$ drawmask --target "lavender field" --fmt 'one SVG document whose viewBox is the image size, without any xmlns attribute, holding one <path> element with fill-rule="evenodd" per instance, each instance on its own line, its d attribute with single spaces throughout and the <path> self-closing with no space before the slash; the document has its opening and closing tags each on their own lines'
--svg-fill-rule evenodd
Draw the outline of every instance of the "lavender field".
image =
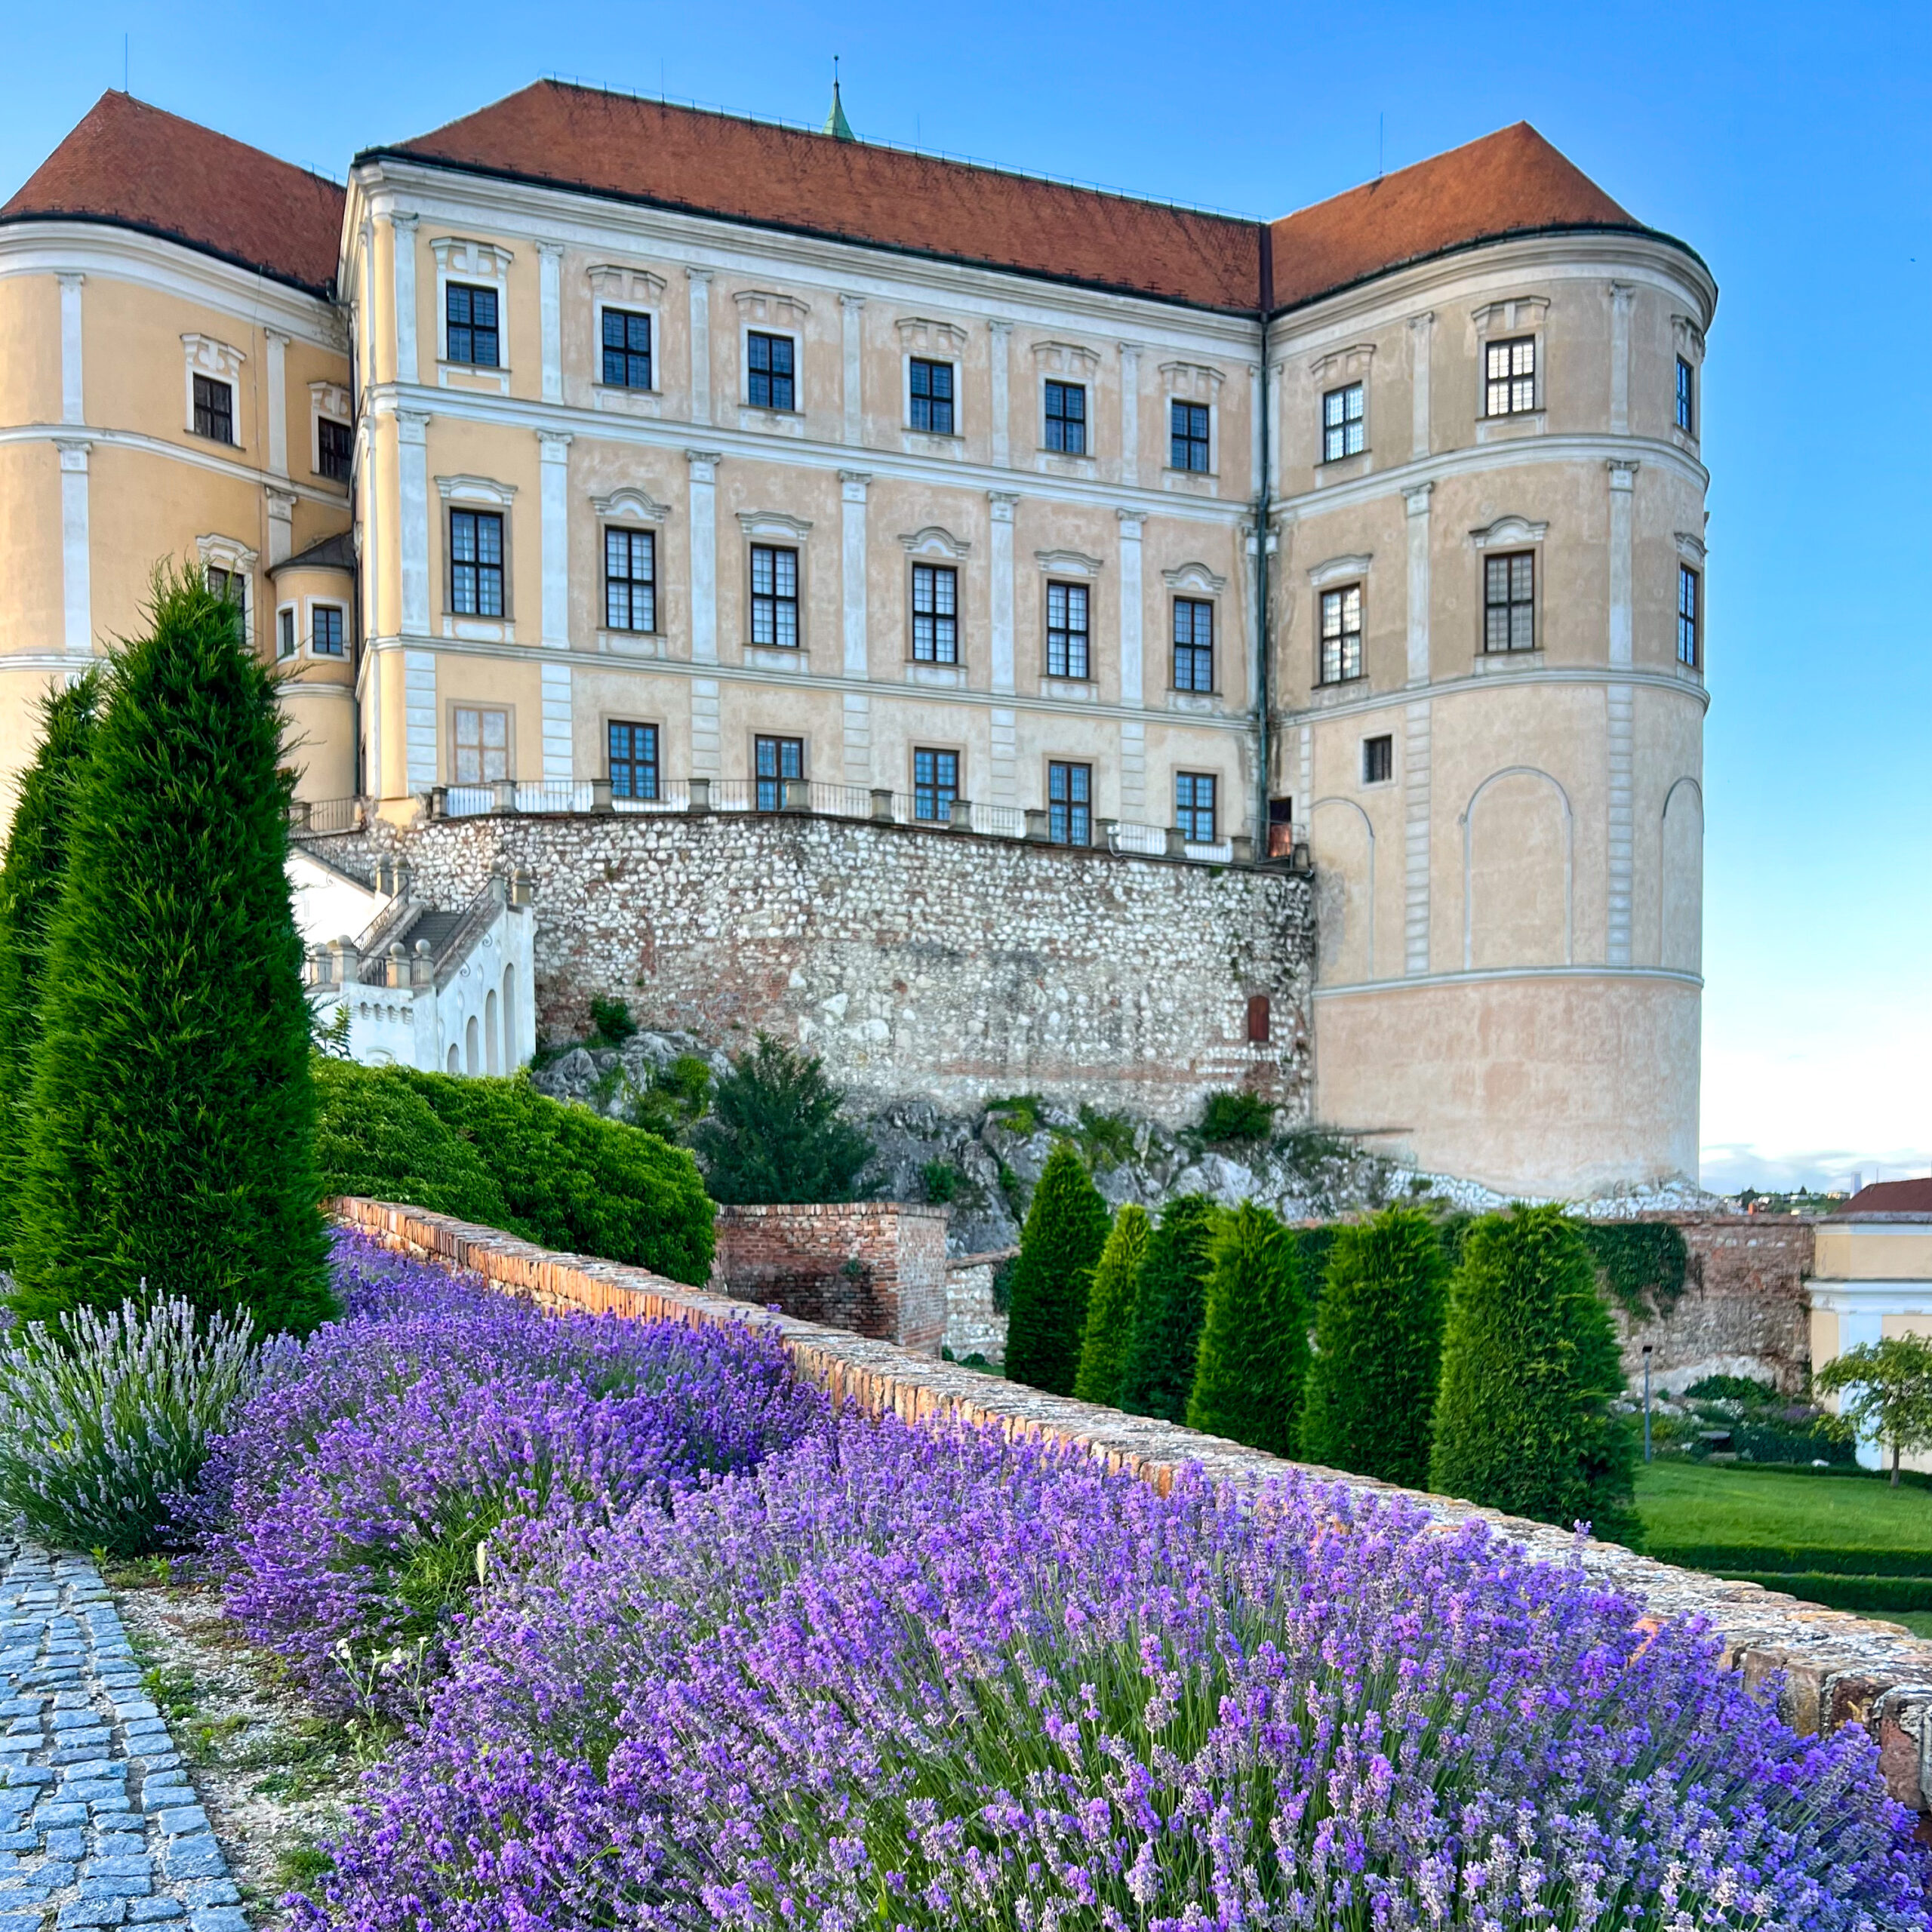
<svg viewBox="0 0 1932 1932">
<path fill-rule="evenodd" d="M 1477 1524 L 1447 1528 L 1407 1507 L 1297 1479 L 1238 1493 L 1186 1480 L 1171 1494 L 997 1436 L 837 1416 L 755 1334 L 552 1317 L 345 1237 L 335 1253 L 347 1315 L 283 1352 L 211 1461 L 198 1506 L 231 1614 L 326 1709 L 354 1713 L 391 1737 L 324 1875 L 294 1904 L 311 1932 L 539 1932 L 539 1928 L 1017 1928 L 1019 1932 L 1158 1932 L 1276 1927 L 1924 1928 L 1926 1867 L 1857 1728 L 1800 1740 L 1718 1661 L 1708 1632 L 1656 1621 L 1574 1570 L 1535 1563 Z"/>
</svg>

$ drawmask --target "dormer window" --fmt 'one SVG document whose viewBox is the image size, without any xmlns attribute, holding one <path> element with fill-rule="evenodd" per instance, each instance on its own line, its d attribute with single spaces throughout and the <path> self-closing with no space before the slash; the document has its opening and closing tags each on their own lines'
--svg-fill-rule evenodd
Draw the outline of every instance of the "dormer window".
<svg viewBox="0 0 1932 1932">
<path fill-rule="evenodd" d="M 1331 463 L 1360 454 L 1364 447 L 1364 386 L 1358 382 L 1326 392 L 1322 401 L 1323 463 Z"/>
<path fill-rule="evenodd" d="M 1485 414 L 1493 417 L 1534 412 L 1537 407 L 1537 340 L 1531 335 L 1487 343 L 1485 350 Z"/>
<path fill-rule="evenodd" d="M 196 374 L 192 380 L 195 431 L 197 434 L 231 446 L 237 442 L 235 430 L 234 387 L 229 382 Z"/>
<path fill-rule="evenodd" d="M 500 365 L 499 299 L 496 289 L 452 282 L 446 287 L 446 359 L 451 363 L 493 368 Z"/>
</svg>

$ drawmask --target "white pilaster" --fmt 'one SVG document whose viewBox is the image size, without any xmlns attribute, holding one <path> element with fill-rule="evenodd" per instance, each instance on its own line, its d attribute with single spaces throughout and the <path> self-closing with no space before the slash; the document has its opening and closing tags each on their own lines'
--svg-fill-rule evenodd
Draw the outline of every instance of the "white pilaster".
<svg viewBox="0 0 1932 1932">
<path fill-rule="evenodd" d="M 433 651 L 410 650 L 405 652 L 406 775 L 407 788 L 413 793 L 428 789 L 438 782 L 436 661 Z"/>
<path fill-rule="evenodd" d="M 560 401 L 562 396 L 561 352 L 561 272 L 564 251 L 561 243 L 540 241 L 537 245 L 539 259 L 540 342 L 542 393 L 546 401 Z"/>
<path fill-rule="evenodd" d="M 1262 469 L 1263 438 L 1266 430 L 1263 404 L 1262 365 L 1250 365 L 1251 392 L 1251 461 L 1249 491 L 1259 489 Z"/>
<path fill-rule="evenodd" d="M 542 581 L 541 591 L 542 640 L 546 645 L 568 649 L 569 644 L 568 451 L 572 438 L 568 432 L 539 432 L 540 487 L 540 503 Z"/>
<path fill-rule="evenodd" d="M 540 687 L 543 777 L 546 784 L 568 783 L 574 778 L 572 672 L 570 663 L 546 661 L 540 665 Z"/>
<path fill-rule="evenodd" d="M 1017 801 L 1017 713 L 1011 707 L 991 706 L 989 718 L 989 779 L 991 803 L 1011 808 Z"/>
<path fill-rule="evenodd" d="M 392 232 L 395 309 L 396 371 L 398 381 L 412 383 L 419 380 L 417 327 L 416 234 L 418 217 L 414 214 L 394 211 L 389 217 Z"/>
<path fill-rule="evenodd" d="M 841 587 L 844 675 L 851 679 L 869 676 L 867 555 L 867 502 L 869 473 L 849 470 L 838 472 L 841 494 Z"/>
<path fill-rule="evenodd" d="M 268 526 L 267 562 L 272 567 L 281 562 L 293 553 L 292 519 L 297 496 L 293 491 L 269 486 L 265 489 Z"/>
<path fill-rule="evenodd" d="M 1405 708 L 1403 772 L 1404 798 L 1404 971 L 1410 975 L 1427 974 L 1429 968 L 1431 777 L 1432 727 L 1431 700 L 1426 697 L 1411 701 Z"/>
<path fill-rule="evenodd" d="M 1141 708 L 1144 703 L 1143 555 L 1142 538 L 1145 518 L 1142 512 L 1117 510 L 1120 534 L 1120 703 L 1129 708 Z"/>
<path fill-rule="evenodd" d="M 1629 423 L 1629 332 L 1634 291 L 1631 285 L 1614 282 L 1611 287 L 1611 323 L 1610 429 L 1615 434 L 1627 433 Z"/>
<path fill-rule="evenodd" d="M 1430 500 L 1434 484 L 1426 482 L 1404 491 L 1407 526 L 1407 679 L 1411 685 L 1426 684 L 1430 678 Z"/>
<path fill-rule="evenodd" d="M 399 494 L 398 520 L 401 584 L 401 628 L 405 636 L 426 636 L 430 627 L 428 478 L 426 465 L 426 430 L 430 416 L 427 411 L 399 409 L 396 416 L 398 447 Z"/>
<path fill-rule="evenodd" d="M 286 477 L 289 473 L 288 463 L 285 351 L 292 338 L 275 329 L 265 329 L 265 380 L 266 391 L 268 463 L 272 473 Z"/>
<path fill-rule="evenodd" d="M 995 467 L 1008 467 L 1011 463 L 1010 382 L 1011 323 L 996 318 L 989 323 L 989 369 L 991 384 L 992 460 Z"/>
<path fill-rule="evenodd" d="M 1124 342 L 1118 346 L 1121 358 L 1121 481 L 1128 485 L 1137 485 L 1140 479 L 1139 384 L 1140 344 Z"/>
<path fill-rule="evenodd" d="M 843 694 L 843 743 L 845 783 L 854 788 L 869 788 L 872 782 L 870 729 L 870 695 L 866 693 L 848 691 Z"/>
<path fill-rule="evenodd" d="M 722 776 L 720 684 L 715 678 L 694 678 L 691 681 L 691 775 L 700 777 Z"/>
<path fill-rule="evenodd" d="M 1412 401 L 1411 460 L 1427 457 L 1431 448 L 1430 385 L 1434 315 L 1431 311 L 1409 318 Z"/>
<path fill-rule="evenodd" d="M 841 312 L 842 358 L 841 401 L 843 441 L 849 445 L 858 446 L 863 441 L 863 312 L 866 305 L 864 297 L 843 294 L 839 297 Z"/>
<path fill-rule="evenodd" d="M 89 487 L 89 444 L 85 440 L 60 440 L 57 445 L 60 472 L 64 648 L 69 657 L 91 656 L 93 647 L 91 606 L 91 549 Z"/>
<path fill-rule="evenodd" d="M 1011 493 L 988 492 L 991 518 L 990 654 L 991 689 L 997 694 L 1011 694 L 1015 690 L 1013 542 L 1014 509 L 1019 498 Z"/>
<path fill-rule="evenodd" d="M 1608 833 L 1606 919 L 1606 961 L 1611 967 L 1629 967 L 1632 959 L 1632 914 L 1634 838 L 1634 690 L 1629 685 L 1614 684 L 1607 688 Z"/>
<path fill-rule="evenodd" d="M 1123 720 L 1119 727 L 1120 816 L 1137 822 L 1143 820 L 1146 810 L 1146 724 L 1142 720 Z"/>
<path fill-rule="evenodd" d="M 691 387 L 691 421 L 707 425 L 712 420 L 711 350 L 709 295 L 712 271 L 706 268 L 686 267 L 689 285 L 690 354 Z"/>
<path fill-rule="evenodd" d="M 60 291 L 62 420 L 64 424 L 79 425 L 85 422 L 83 374 L 82 288 L 86 277 L 78 272 L 59 273 L 57 279 Z"/>
<path fill-rule="evenodd" d="M 1636 460 L 1612 458 L 1607 462 L 1610 497 L 1610 596 L 1608 655 L 1611 666 L 1626 667 L 1632 663 L 1632 513 L 1635 476 L 1639 466 Z"/>
<path fill-rule="evenodd" d="M 693 663 L 715 664 L 718 662 L 716 632 L 717 559 L 715 525 L 715 468 L 722 458 L 719 453 L 690 450 L 686 454 L 690 470 L 690 571 L 691 619 L 691 654 Z"/>
</svg>

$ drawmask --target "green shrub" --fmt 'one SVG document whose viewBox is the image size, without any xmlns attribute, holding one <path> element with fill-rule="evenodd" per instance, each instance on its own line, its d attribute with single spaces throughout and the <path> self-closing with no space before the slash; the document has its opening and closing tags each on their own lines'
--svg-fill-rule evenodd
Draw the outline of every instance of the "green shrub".
<svg viewBox="0 0 1932 1932">
<path fill-rule="evenodd" d="M 1132 1122 L 1124 1115 L 1101 1112 L 1083 1103 L 1078 1106 L 1078 1125 L 1075 1136 L 1091 1171 L 1104 1171 L 1132 1158 L 1135 1146 L 1135 1131 Z"/>
<path fill-rule="evenodd" d="M 66 842 L 78 780 L 91 752 L 100 691 L 98 674 L 91 672 L 41 701 L 41 742 L 34 761 L 23 776 L 0 875 L 0 1267 L 11 1257 L 30 1112 L 32 1050 L 40 1033 L 39 1002 L 49 933 L 66 870 Z"/>
<path fill-rule="evenodd" d="M 311 1328 L 332 1309 L 315 1160 L 309 1010 L 286 868 L 290 792 L 275 679 L 244 641 L 235 607 L 184 572 L 156 576 L 147 635 L 124 647 L 109 675 L 105 709 L 74 804 L 66 878 L 52 925 L 36 1048 L 27 1171 L 15 1247 L 16 1309 L 35 1318 L 84 1304 L 110 1307 L 134 1296 L 188 1300 L 205 1314 L 248 1309 L 266 1330 Z"/>
<path fill-rule="evenodd" d="M 1386 1209 L 1367 1223 L 1335 1229 L 1328 1252 L 1327 1277 L 1317 1311 L 1315 1354 L 1302 1423 L 1301 1450 L 1305 1460 L 1418 1488 L 1428 1482 L 1431 1432 L 1442 1349 L 1447 1272 L 1432 1221 L 1416 1209 Z"/>
<path fill-rule="evenodd" d="M 1638 1534 L 1632 1499 L 1635 1452 L 1628 1427 L 1608 1412 L 1608 1400 L 1623 1388 L 1613 1324 L 1599 1294 L 1589 1253 L 1576 1226 L 1555 1208 L 1523 1208 L 1481 1219 L 1469 1232 L 1451 1289 L 1430 1466 L 1430 1487 L 1487 1506 L 1559 1525 L 1587 1519 L 1601 1537 L 1627 1541 Z"/>
<path fill-rule="evenodd" d="M 586 1044 L 592 1047 L 619 1048 L 639 1031 L 626 1002 L 620 999 L 593 996 L 589 1004 L 594 1032 Z"/>
<path fill-rule="evenodd" d="M 200 1321 L 190 1303 L 179 1299 L 146 1306 L 132 1300 L 104 1315 L 85 1305 L 45 1324 L 29 1324 L 0 1354 L 0 1506 L 18 1518 L 35 1538 L 55 1547 L 130 1557 L 148 1551 L 167 1535 L 171 1505 L 192 1489 L 206 1459 L 209 1442 L 257 1383 L 260 1361 L 249 1315 L 213 1314 Z"/>
<path fill-rule="evenodd" d="M 1082 1400 L 1113 1406 L 1119 1402 L 1124 1362 L 1134 1334 L 1140 1272 L 1150 1233 L 1150 1221 L 1143 1208 L 1130 1202 L 1119 1208 L 1095 1269 L 1088 1300 L 1088 1311 L 1073 1393 Z"/>
<path fill-rule="evenodd" d="M 1722 1401 L 1761 1405 L 1783 1403 L 1785 1399 L 1771 1382 L 1754 1378 L 1721 1374 L 1706 1377 L 1683 1390 L 1681 1399 L 1687 1401 Z"/>
<path fill-rule="evenodd" d="M 1647 1321 L 1669 1313 L 1681 1295 L 1687 1278 L 1688 1252 L 1681 1229 L 1672 1222 L 1581 1222 L 1579 1226 L 1604 1287 L 1614 1302 L 1635 1321 Z"/>
<path fill-rule="evenodd" d="M 1704 1571 L 1757 1577 L 1804 1574 L 1867 1577 L 1875 1575 L 1923 1579 L 1932 1575 L 1932 1549 L 1890 1549 L 1857 1547 L 1756 1544 L 1660 1543 L 1647 1537 L 1644 1553 L 1660 1561 Z"/>
<path fill-rule="evenodd" d="M 1188 1426 L 1284 1457 L 1294 1453 L 1309 1355 L 1306 1305 L 1301 1291 L 1295 1241 L 1277 1217 L 1250 1201 L 1219 1219 L 1214 1232 L 1195 1374 L 1186 1413 Z"/>
<path fill-rule="evenodd" d="M 1108 1211 L 1074 1145 L 1065 1140 L 1055 1141 L 1032 1197 L 1013 1280 L 1004 1366 L 1008 1379 L 1061 1395 L 1072 1392 L 1079 1360 L 1091 1277 L 1107 1238 Z"/>
<path fill-rule="evenodd" d="M 1196 1364 L 1216 1208 L 1204 1195 L 1180 1195 L 1168 1203 L 1149 1239 L 1140 1275 L 1134 1335 L 1122 1371 L 1119 1405 L 1126 1411 L 1180 1422 L 1185 1417 Z"/>
<path fill-rule="evenodd" d="M 1031 1094 L 990 1099 L 984 1104 L 986 1114 L 1014 1134 L 1028 1139 L 1039 1131 L 1044 1101 L 1038 1096 Z"/>
<path fill-rule="evenodd" d="M 991 1297 L 995 1311 L 1001 1315 L 1011 1315 L 1013 1281 L 1017 1271 L 1018 1256 L 1017 1252 L 1008 1256 L 994 1267 L 991 1285 Z"/>
<path fill-rule="evenodd" d="M 1305 1297 L 1312 1310 L 1317 1308 L 1324 1293 L 1331 1251 L 1341 1224 L 1331 1222 L 1296 1228 L 1292 1232 L 1297 1244 L 1300 1278 Z"/>
<path fill-rule="evenodd" d="M 1246 1091 L 1223 1091 L 1210 1094 L 1204 1105 L 1199 1131 L 1203 1140 L 1210 1143 L 1250 1142 L 1266 1139 L 1272 1131 L 1274 1106 Z"/>
<path fill-rule="evenodd" d="M 937 1158 L 924 1162 L 921 1169 L 921 1184 L 928 1201 L 939 1204 L 951 1202 L 957 1197 L 965 1177 L 958 1167 L 949 1161 Z"/>
<path fill-rule="evenodd" d="M 855 1198 L 860 1175 L 875 1154 L 872 1143 L 839 1113 L 844 1095 L 826 1078 L 821 1060 L 761 1034 L 754 1050 L 732 1057 L 730 1072 L 715 1088 L 711 1115 L 694 1134 L 713 1199 L 730 1203 L 836 1202 Z"/>
<path fill-rule="evenodd" d="M 643 1088 L 633 1088 L 625 1111 L 628 1123 L 672 1142 L 685 1142 L 697 1122 L 709 1110 L 712 1075 L 709 1064 L 695 1054 L 675 1056 L 666 1066 L 654 1069 Z"/>
<path fill-rule="evenodd" d="M 1868 1614 L 1932 1611 L 1932 1575 L 1906 1576 L 1887 1573 L 1857 1575 L 1831 1573 L 1748 1571 L 1740 1568 L 1723 1572 L 1728 1580 L 1755 1583 L 1817 1604 Z"/>
</svg>

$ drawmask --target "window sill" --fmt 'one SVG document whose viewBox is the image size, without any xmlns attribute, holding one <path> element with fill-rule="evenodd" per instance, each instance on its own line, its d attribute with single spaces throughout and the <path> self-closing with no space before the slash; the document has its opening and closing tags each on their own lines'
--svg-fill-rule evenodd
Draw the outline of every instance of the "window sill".
<svg viewBox="0 0 1932 1932">
<path fill-rule="evenodd" d="M 1202 715 L 1218 714 L 1223 709 L 1221 694 L 1169 691 L 1168 708 L 1175 712 Z"/>
<path fill-rule="evenodd" d="M 494 619 L 445 614 L 442 621 L 442 635 L 447 638 L 506 643 L 515 641 L 514 620 L 509 618 Z"/>
<path fill-rule="evenodd" d="M 1097 480 L 1098 475 L 1097 460 L 1094 457 L 1042 449 L 1036 452 L 1036 468 L 1044 474 L 1086 480 Z"/>
<path fill-rule="evenodd" d="M 1347 483 L 1372 472 L 1372 452 L 1366 448 L 1353 454 L 1318 463 L 1314 471 L 1314 485 L 1318 488 Z"/>
<path fill-rule="evenodd" d="M 1671 427 L 1671 439 L 1674 445 L 1696 460 L 1700 457 L 1700 441 L 1696 435 L 1674 424 Z"/>
<path fill-rule="evenodd" d="M 905 681 L 909 684 L 933 688 L 964 689 L 965 683 L 964 669 L 961 665 L 943 665 L 912 660 L 905 665 Z"/>
<path fill-rule="evenodd" d="M 1478 653 L 1473 661 L 1474 674 L 1479 676 L 1504 674 L 1514 671 L 1542 669 L 1546 661 L 1544 651 L 1540 647 L 1529 650 Z"/>
<path fill-rule="evenodd" d="M 1098 702 L 1097 685 L 1092 679 L 1080 680 L 1041 675 L 1039 688 L 1041 697 L 1063 702 L 1091 704 Z"/>
<path fill-rule="evenodd" d="M 1679 680 L 1701 689 L 1705 681 L 1702 666 L 1687 665 L 1678 660 L 1673 660 L 1673 670 Z"/>
<path fill-rule="evenodd" d="M 1371 679 L 1365 675 L 1313 686 L 1309 692 L 1309 705 L 1311 709 L 1335 707 L 1372 695 Z"/>
<path fill-rule="evenodd" d="M 1162 472 L 1162 488 L 1168 491 L 1209 497 L 1218 497 L 1218 475 L 1216 472 L 1177 470 L 1170 468 Z"/>
<path fill-rule="evenodd" d="M 940 457 L 957 460 L 963 460 L 965 455 L 964 438 L 958 433 L 945 434 L 916 430 L 909 427 L 902 429 L 902 447 L 904 453 Z"/>
<path fill-rule="evenodd" d="M 503 395 L 509 395 L 511 373 L 508 366 L 475 365 L 439 361 L 437 365 L 440 386 L 478 392 L 492 390 Z"/>
<path fill-rule="evenodd" d="M 741 647 L 741 662 L 747 666 L 785 672 L 809 670 L 809 660 L 803 647 L 782 647 L 746 644 Z"/>
<path fill-rule="evenodd" d="M 647 389 L 598 383 L 592 387 L 592 408 L 601 411 L 657 417 L 662 414 L 664 399 L 663 392 L 656 389 Z"/>
<path fill-rule="evenodd" d="M 244 447 L 238 441 L 218 437 L 197 429 L 189 425 L 186 432 L 196 441 L 209 444 L 217 448 L 240 453 Z"/>
<path fill-rule="evenodd" d="M 666 639 L 660 633 L 600 629 L 597 633 L 598 648 L 605 653 L 648 658 L 663 658 L 666 655 Z"/>
<path fill-rule="evenodd" d="M 767 408 L 743 403 L 739 408 L 739 426 L 742 431 L 773 433 L 801 439 L 806 433 L 802 412 Z"/>
<path fill-rule="evenodd" d="M 1540 408 L 1533 411 L 1518 412 L 1507 415 L 1478 417 L 1475 426 L 1475 438 L 1478 445 L 1497 441 L 1504 441 L 1544 434 L 1546 430 L 1546 412 Z"/>
</svg>

